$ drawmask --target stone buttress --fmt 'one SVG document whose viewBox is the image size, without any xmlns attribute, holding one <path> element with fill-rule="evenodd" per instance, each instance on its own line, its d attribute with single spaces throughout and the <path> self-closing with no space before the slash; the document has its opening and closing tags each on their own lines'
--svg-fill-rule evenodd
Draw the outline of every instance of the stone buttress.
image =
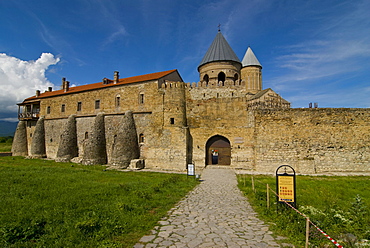
<svg viewBox="0 0 370 248">
<path fill-rule="evenodd" d="M 76 125 L 76 120 L 75 115 L 70 115 L 66 123 L 63 131 L 61 135 L 61 138 L 58 149 L 56 159 L 57 162 L 68 162 L 73 158 L 78 156 L 77 134 Z"/>
<path fill-rule="evenodd" d="M 41 158 L 46 157 L 45 137 L 44 120 L 44 116 L 43 116 L 39 118 L 36 124 L 35 130 L 33 136 L 31 144 L 31 149 L 30 156 L 33 158 Z"/>
<path fill-rule="evenodd" d="M 114 135 L 113 139 L 111 159 L 110 158 L 109 164 L 115 166 L 122 168 L 127 168 L 130 164 L 131 160 L 140 158 L 140 149 L 139 147 L 137 133 L 132 111 L 127 111 L 123 117 L 121 122 Z"/>
<path fill-rule="evenodd" d="M 26 125 L 26 121 L 19 121 L 15 133 L 12 146 L 12 156 L 28 156 L 27 134 Z"/>
<path fill-rule="evenodd" d="M 96 117 L 93 125 L 93 130 L 89 136 L 87 140 L 86 138 L 83 157 L 81 162 L 86 165 L 101 164 L 107 164 L 106 142 L 105 137 L 105 133 L 104 114 L 100 113 Z"/>
</svg>

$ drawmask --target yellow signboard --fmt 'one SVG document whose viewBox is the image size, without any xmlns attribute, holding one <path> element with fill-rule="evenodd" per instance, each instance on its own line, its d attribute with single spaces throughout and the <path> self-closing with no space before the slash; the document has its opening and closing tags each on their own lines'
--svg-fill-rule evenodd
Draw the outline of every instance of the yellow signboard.
<svg viewBox="0 0 370 248">
<path fill-rule="evenodd" d="M 294 202 L 294 177 L 292 176 L 278 176 L 278 189 L 279 201 Z"/>
</svg>

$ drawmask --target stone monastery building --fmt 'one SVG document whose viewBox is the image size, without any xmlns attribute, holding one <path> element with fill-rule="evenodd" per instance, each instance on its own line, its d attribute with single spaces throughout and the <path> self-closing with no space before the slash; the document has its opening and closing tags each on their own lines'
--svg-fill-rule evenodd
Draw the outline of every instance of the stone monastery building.
<svg viewBox="0 0 370 248">
<path fill-rule="evenodd" d="M 220 31 L 219 31 L 198 67 L 199 75 L 199 83 L 184 83 L 177 69 L 121 79 L 116 71 L 112 79 L 104 78 L 102 82 L 73 87 L 63 78 L 61 90 L 36 91 L 36 95 L 28 98 L 19 104 L 19 122 L 14 139 L 12 151 L 14 156 L 45 157 L 59 161 L 71 161 L 87 164 L 107 164 L 121 168 L 140 167 L 184 171 L 189 163 L 193 163 L 199 168 L 208 165 L 222 165 L 254 171 L 267 172 L 274 172 L 278 166 L 287 164 L 295 168 L 298 173 L 345 172 L 359 172 L 370 171 L 370 109 L 352 109 L 316 108 L 292 109 L 289 103 L 271 89 L 262 89 L 262 66 L 249 46 L 241 62 Z"/>
</svg>

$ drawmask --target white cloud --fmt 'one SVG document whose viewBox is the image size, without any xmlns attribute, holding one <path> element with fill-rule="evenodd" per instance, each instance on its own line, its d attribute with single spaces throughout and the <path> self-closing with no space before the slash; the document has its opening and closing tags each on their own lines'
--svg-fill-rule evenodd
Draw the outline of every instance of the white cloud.
<svg viewBox="0 0 370 248">
<path fill-rule="evenodd" d="M 22 102 L 26 98 L 35 95 L 36 90 L 44 91 L 49 87 L 55 86 L 46 78 L 45 73 L 49 66 L 57 64 L 60 60 L 50 53 L 42 53 L 40 57 L 34 61 L 25 61 L 8 55 L 4 53 L 0 53 L 0 112 L 9 114 L 17 112 L 17 108 L 16 103 Z"/>
</svg>

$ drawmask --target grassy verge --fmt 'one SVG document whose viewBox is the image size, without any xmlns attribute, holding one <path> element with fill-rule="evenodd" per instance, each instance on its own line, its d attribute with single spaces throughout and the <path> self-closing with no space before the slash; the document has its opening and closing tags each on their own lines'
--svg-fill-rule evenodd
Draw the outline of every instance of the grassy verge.
<svg viewBox="0 0 370 248">
<path fill-rule="evenodd" d="M 57 163 L 45 160 L 29 160 L 17 157 L 1 157 L 0 162 L 0 228 L 0 247 L 130 247 L 137 242 L 140 237 L 149 232 L 161 217 L 190 190 L 198 183 L 184 175 L 144 172 L 127 172 L 107 171 L 101 166 L 84 166 L 68 163 Z"/>
<path fill-rule="evenodd" d="M 309 217 L 321 229 L 345 247 L 370 247 L 370 210 L 370 177 L 351 177 L 297 176 L 296 182 L 297 192 L 297 201 L 298 209 Z M 239 188 L 245 193 L 253 207 L 262 219 L 271 224 L 271 228 L 276 234 L 288 237 L 290 242 L 300 247 L 304 247 L 305 241 L 305 231 L 306 227 L 304 218 L 291 209 L 284 209 L 277 212 L 276 198 L 270 190 L 270 199 L 271 205 L 269 209 L 266 206 L 267 202 L 266 183 L 275 191 L 275 177 L 271 176 L 253 176 L 255 183 L 255 192 L 252 191 L 251 175 L 242 175 L 238 177 L 239 183 Z M 334 246 L 330 241 L 315 228 L 311 226 L 310 231 L 310 247 L 329 247 Z"/>
<path fill-rule="evenodd" d="M 11 137 L 0 137 L 0 152 L 11 152 L 13 138 Z"/>
</svg>

